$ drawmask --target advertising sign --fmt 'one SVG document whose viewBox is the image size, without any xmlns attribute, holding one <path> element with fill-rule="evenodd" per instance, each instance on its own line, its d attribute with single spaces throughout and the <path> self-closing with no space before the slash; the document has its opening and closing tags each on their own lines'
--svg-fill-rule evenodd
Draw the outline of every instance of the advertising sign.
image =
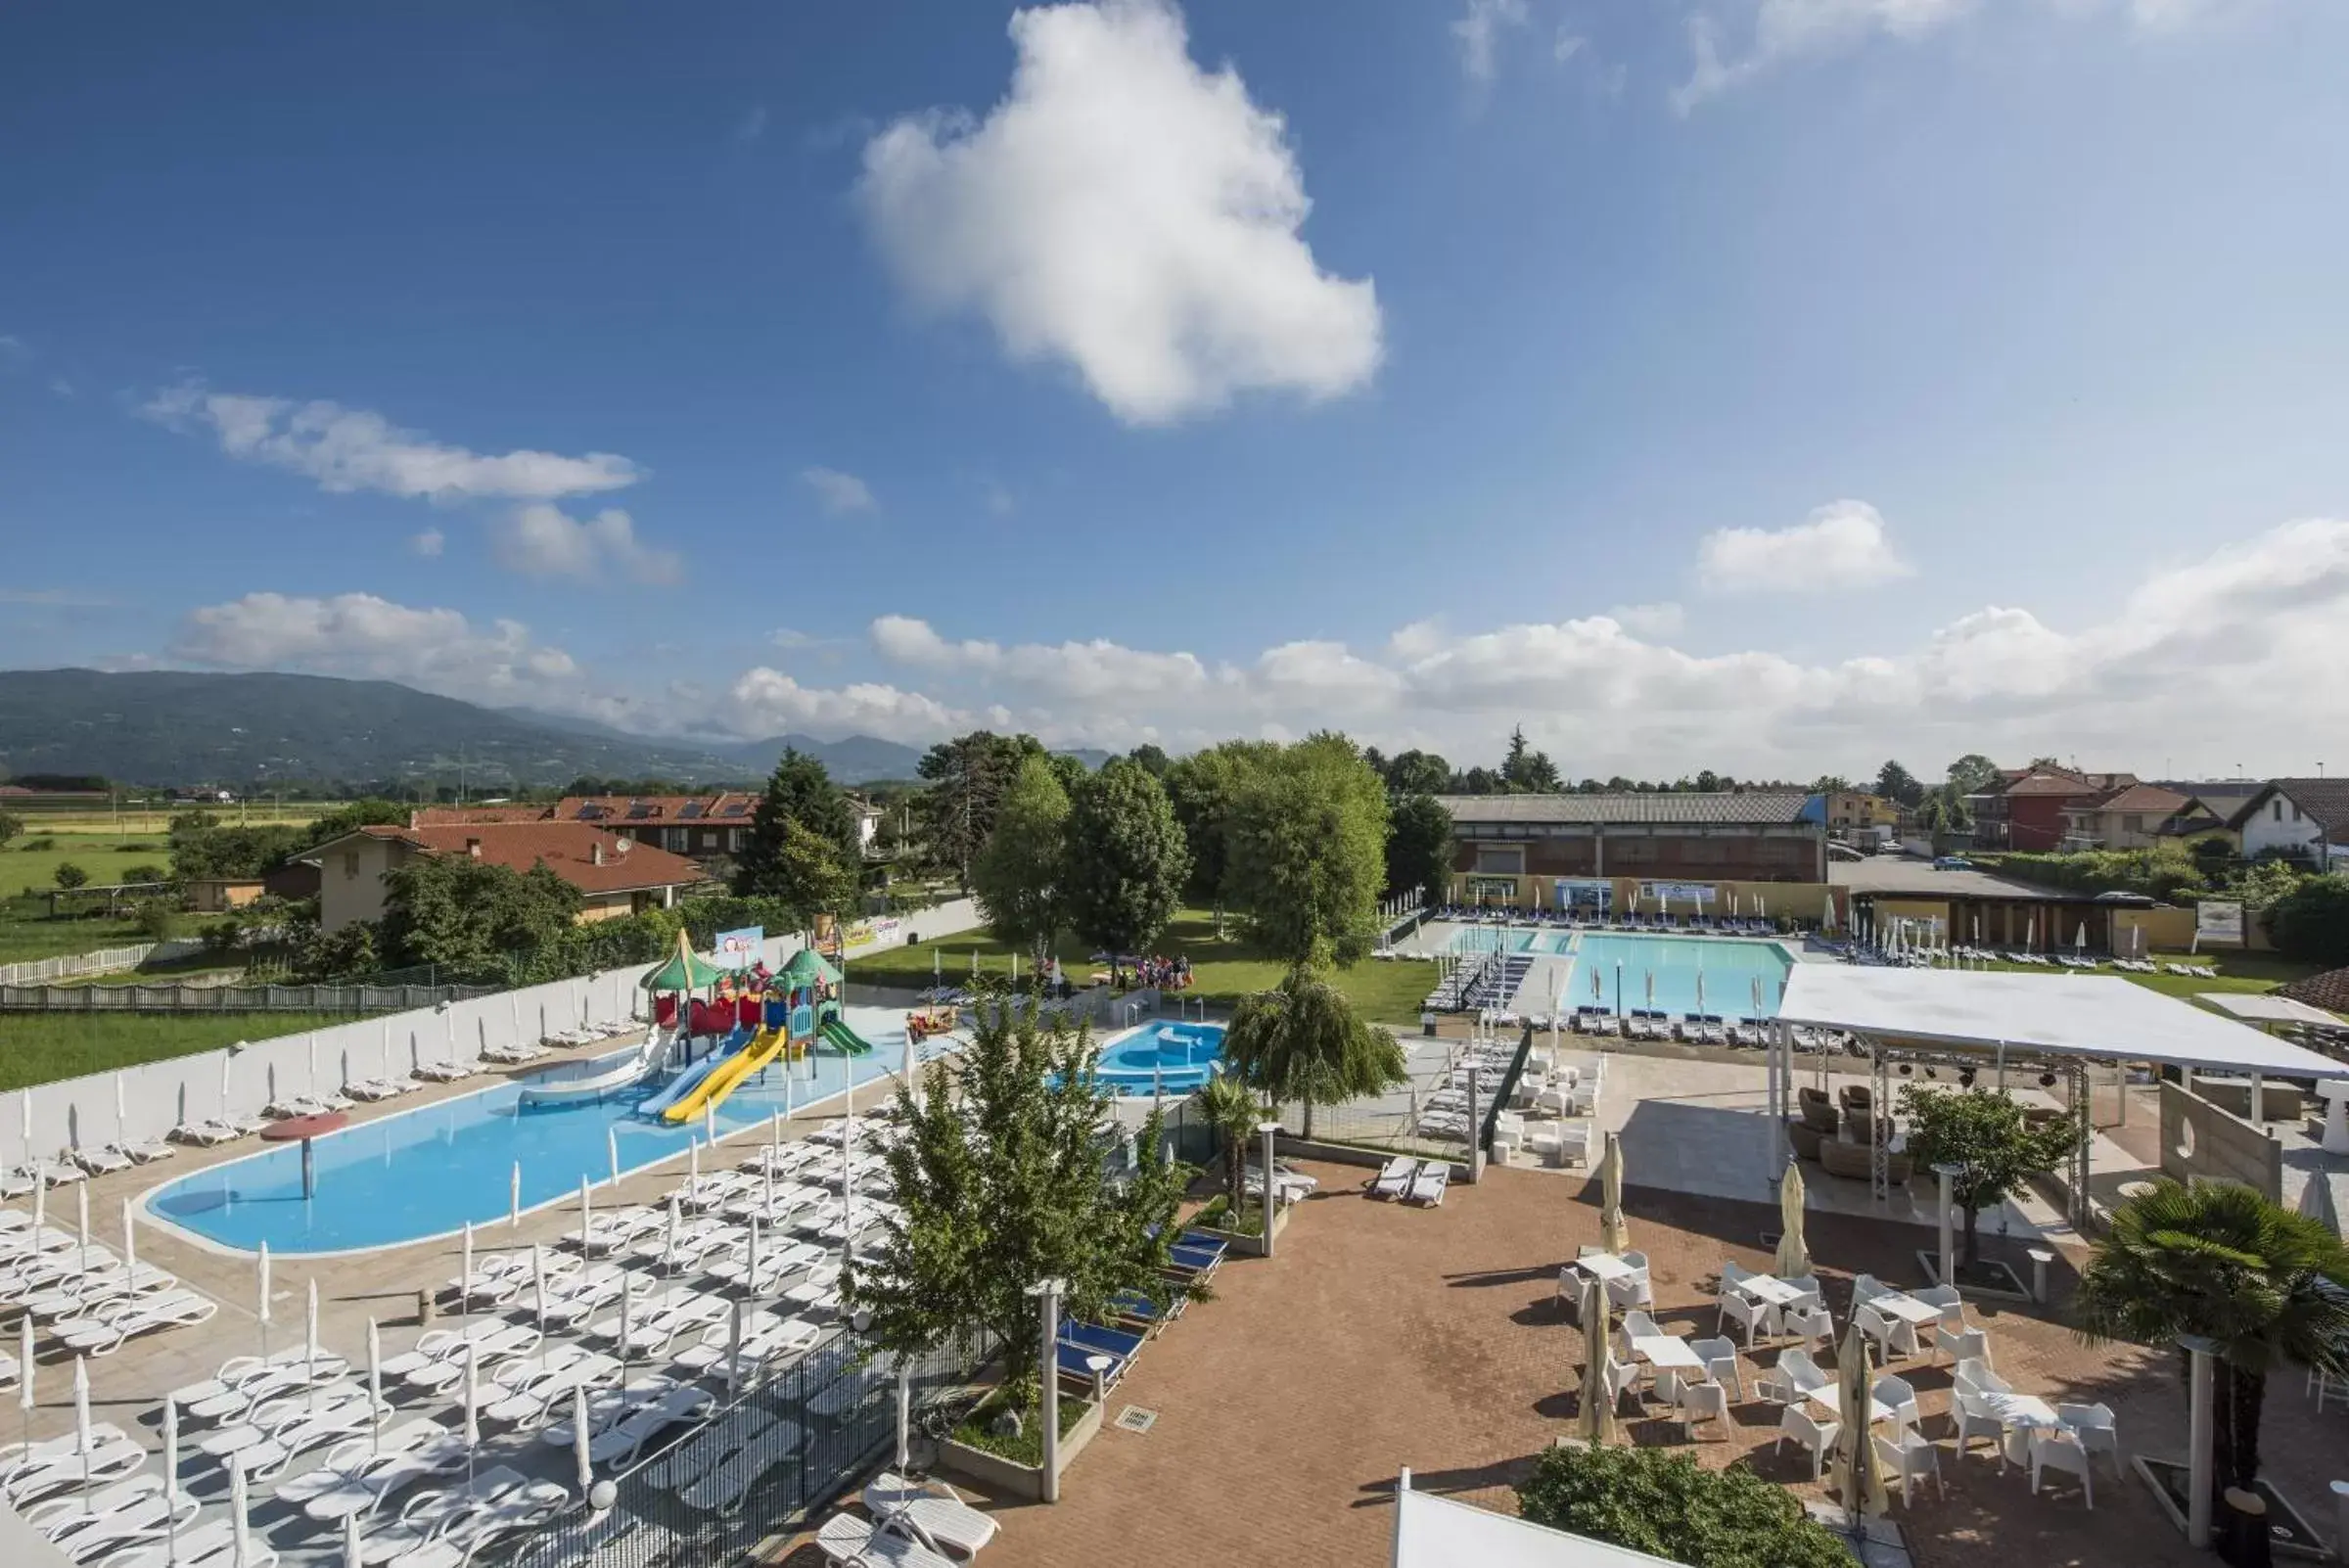
<svg viewBox="0 0 2349 1568">
<path fill-rule="evenodd" d="M 819 912 L 815 916 L 813 939 L 814 950 L 821 956 L 837 961 L 844 951 L 841 928 L 836 918 L 829 913 Z"/>
<path fill-rule="evenodd" d="M 1640 887 L 1640 899 L 1657 900 L 1663 904 L 1684 902 L 1699 905 L 1714 900 L 1716 889 L 1708 884 L 1655 883 L 1642 883 Z"/>
<path fill-rule="evenodd" d="M 2205 942 L 2240 945 L 2244 942 L 2243 904 L 2237 900 L 2205 900 L 2197 905 L 2194 942 L 2197 948 Z"/>
<path fill-rule="evenodd" d="M 744 969 L 752 967 L 760 959 L 764 936 L 762 926 L 719 932 L 715 936 L 713 948 L 714 960 L 722 969 Z"/>
<path fill-rule="evenodd" d="M 857 922 L 849 928 L 846 937 L 846 946 L 851 949 L 866 947 L 894 939 L 901 925 L 900 919 L 893 916 Z"/>
</svg>

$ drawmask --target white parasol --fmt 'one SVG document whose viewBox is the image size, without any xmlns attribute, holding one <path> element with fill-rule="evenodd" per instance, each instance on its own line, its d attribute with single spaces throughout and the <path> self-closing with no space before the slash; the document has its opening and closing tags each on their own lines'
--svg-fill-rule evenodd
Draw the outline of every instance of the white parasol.
<svg viewBox="0 0 2349 1568">
<path fill-rule="evenodd" d="M 1578 1420 L 1579 1434 L 1593 1447 L 1612 1443 L 1618 1435 L 1615 1401 L 1612 1395 L 1614 1373 L 1609 1306 L 1603 1283 L 1594 1276 L 1585 1275 L 1579 1315 L 1586 1344 L 1586 1362 Z"/>
<path fill-rule="evenodd" d="M 1623 1156 L 1618 1133 L 1611 1131 L 1607 1134 L 1599 1172 L 1602 1190 L 1602 1211 L 1600 1221 L 1603 1246 L 1608 1253 L 1619 1256 L 1629 1249 L 1628 1227 L 1622 1209 Z"/>
<path fill-rule="evenodd" d="M 383 1407 L 381 1367 L 382 1361 L 380 1329 L 375 1318 L 370 1316 L 367 1323 L 368 1388 L 372 1415 L 371 1428 L 371 1452 L 380 1452 L 380 1439 Z"/>
<path fill-rule="evenodd" d="M 521 1213 L 521 1192 L 522 1180 L 519 1161 L 515 1161 L 511 1166 L 509 1195 L 509 1227 L 518 1226 Z"/>
<path fill-rule="evenodd" d="M 592 1489 L 591 1436 L 589 1429 L 587 1389 L 583 1380 L 574 1383 L 573 1406 L 574 1451 L 576 1478 L 583 1500 L 588 1497 Z"/>
<path fill-rule="evenodd" d="M 1779 1278 L 1789 1280 L 1801 1278 L 1810 1272 L 1810 1263 L 1804 1232 L 1804 1222 L 1807 1199 L 1805 1183 L 1798 1165 L 1789 1159 L 1780 1185 L 1781 1231 L 1773 1268 Z"/>
</svg>

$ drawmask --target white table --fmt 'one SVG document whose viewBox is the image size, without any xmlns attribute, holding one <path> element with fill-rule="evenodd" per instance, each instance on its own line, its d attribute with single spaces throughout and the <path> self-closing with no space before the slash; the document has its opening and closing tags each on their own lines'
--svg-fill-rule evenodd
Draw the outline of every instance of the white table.
<svg viewBox="0 0 2349 1568">
<path fill-rule="evenodd" d="M 1578 1258 L 1572 1266 L 1607 1284 L 1635 1278 L 1637 1268 L 1615 1255 L 1601 1253 Z"/>
<path fill-rule="evenodd" d="M 1646 1360 L 1656 1370 L 1658 1395 L 1667 1403 L 1677 1403 L 1680 1372 L 1703 1373 L 1708 1365 L 1689 1346 L 1685 1340 L 1677 1336 L 1655 1335 L 1635 1337 L 1631 1342 L 1634 1359 Z"/>
<path fill-rule="evenodd" d="M 2062 1424 L 2055 1410 L 2043 1399 L 2027 1394 L 1990 1392 L 1981 1396 L 1985 1407 L 1998 1416 L 2005 1427 L 2003 1454 L 2005 1460 L 2020 1463 L 2028 1458 L 2027 1439 L 2030 1430 L 2036 1428 L 2059 1428 Z"/>
<path fill-rule="evenodd" d="M 1839 1384 L 1830 1382 L 1818 1388 L 1806 1390 L 1804 1396 L 1807 1402 L 1820 1407 L 1836 1419 L 1841 1419 L 1843 1407 Z M 1871 1392 L 1869 1414 L 1871 1424 L 1893 1418 L 1897 1413 L 1896 1408 L 1874 1398 Z"/>
<path fill-rule="evenodd" d="M 1943 1309 L 1899 1292 L 1893 1292 L 1873 1298 L 1865 1304 L 1880 1314 L 1898 1318 L 1919 1327 L 1938 1322 L 1942 1316 Z"/>
<path fill-rule="evenodd" d="M 1808 1294 L 1806 1290 L 1768 1274 L 1749 1274 L 1736 1280 L 1731 1288 L 1741 1293 L 1749 1295 L 1767 1306 L 1783 1307 L 1798 1301 Z"/>
</svg>

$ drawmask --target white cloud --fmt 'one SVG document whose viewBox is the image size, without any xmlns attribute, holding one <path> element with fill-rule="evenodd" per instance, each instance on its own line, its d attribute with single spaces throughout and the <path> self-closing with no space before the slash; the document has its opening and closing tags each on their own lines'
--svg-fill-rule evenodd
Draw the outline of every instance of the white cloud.
<svg viewBox="0 0 2349 1568">
<path fill-rule="evenodd" d="M 1892 546 L 1881 514 L 1865 502 L 1846 499 L 1819 508 L 1805 522 L 1774 530 L 1751 528 L 1726 528 L 1707 534 L 1700 543 L 1698 569 L 1703 586 L 1716 593 L 1801 593 L 1865 586 L 1912 575 L 1914 570 Z"/>
<path fill-rule="evenodd" d="M 806 688 L 784 672 L 763 666 L 747 671 L 734 682 L 730 695 L 734 711 L 728 720 L 745 734 L 767 735 L 788 729 L 865 733 L 891 739 L 913 741 L 939 738 L 955 728 L 961 717 L 932 698 L 885 684 L 857 683 L 835 689 Z"/>
<path fill-rule="evenodd" d="M 1451 30 L 1459 49 L 1462 70 L 1472 82 L 1488 83 L 1495 77 L 1499 34 L 1505 29 L 1527 26 L 1531 17 L 1526 0 L 1464 0 L 1462 12 L 1451 24 Z M 1562 51 L 1557 58 L 1567 58 Z"/>
<path fill-rule="evenodd" d="M 924 308 L 983 316 L 1015 361 L 1064 361 L 1116 416 L 1129 424 L 1165 424 L 1222 406 L 1238 393 L 1269 390 L 1325 400 L 1367 386 L 1381 358 L 1381 319 L 1372 285 L 1323 272 L 1299 231 L 1311 208 L 1282 115 L 1255 105 L 1233 67 L 1206 72 L 1190 60 L 1182 16 L 1166 0 L 1105 0 L 1018 11 L 1009 25 L 1019 58 L 1007 96 L 982 119 L 951 113 L 900 118 L 866 144 L 857 195 L 878 246 L 904 289 Z"/>
<path fill-rule="evenodd" d="M 474 699 L 515 697 L 570 686 L 580 670 L 568 652 L 536 643 L 522 623 L 500 619 L 482 628 L 455 609 L 407 607 L 364 592 L 318 597 L 260 592 L 190 612 L 170 652 L 187 663 L 229 669 L 286 669 L 402 681 Z"/>
<path fill-rule="evenodd" d="M 1017 509 L 1017 499 L 1007 487 L 995 481 L 987 481 L 981 486 L 983 501 L 990 515 L 998 518 L 1011 516 Z"/>
<path fill-rule="evenodd" d="M 1157 654 L 1130 649 L 1104 639 L 1006 646 L 988 640 L 947 641 L 923 620 L 894 615 L 875 619 L 869 630 L 876 649 L 891 662 L 926 669 L 996 678 L 1064 698 L 1125 700 L 1166 699 L 1204 691 L 1211 677 L 1205 664 L 1189 653 Z"/>
<path fill-rule="evenodd" d="M 832 516 L 874 512 L 878 502 L 866 482 L 853 474 L 818 466 L 803 470 L 801 479 L 814 490 L 823 509 Z"/>
<path fill-rule="evenodd" d="M 445 534 L 438 528 L 427 528 L 411 537 L 409 543 L 413 553 L 423 558 L 439 558 L 445 551 Z"/>
<path fill-rule="evenodd" d="M 1676 602 L 1621 605 L 1608 609 L 1605 615 L 1635 635 L 1652 638 L 1676 635 L 1681 630 L 1685 618 L 1682 606 Z"/>
<path fill-rule="evenodd" d="M 550 503 L 515 508 L 494 526 L 493 540 L 498 560 L 509 569 L 530 576 L 559 576 L 590 579 L 611 570 L 641 583 L 669 584 L 682 580 L 684 564 L 678 553 L 646 546 L 635 535 L 632 520 L 625 511 L 611 507 L 587 519 L 574 519 Z"/>
<path fill-rule="evenodd" d="M 228 456 L 298 472 L 330 492 L 372 491 L 443 502 L 466 499 L 542 501 L 625 487 L 644 478 L 644 471 L 623 456 L 592 452 L 576 457 L 527 449 L 484 455 L 393 426 L 380 414 L 322 400 L 299 402 L 280 397 L 212 392 L 190 381 L 157 393 L 140 412 L 171 429 L 209 429 Z"/>
</svg>

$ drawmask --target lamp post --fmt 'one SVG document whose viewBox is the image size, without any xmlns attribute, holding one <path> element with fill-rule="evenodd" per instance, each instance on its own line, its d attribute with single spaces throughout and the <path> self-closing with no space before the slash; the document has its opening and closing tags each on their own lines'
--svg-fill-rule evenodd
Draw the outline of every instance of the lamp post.
<svg viewBox="0 0 2349 1568">
<path fill-rule="evenodd" d="M 1933 1169 L 1938 1177 L 1939 1283 L 1947 1287 L 1954 1283 L 1953 1234 L 1953 1185 L 1956 1177 L 1963 1173 L 1964 1167 L 1957 1162 L 1936 1163 Z"/>
<path fill-rule="evenodd" d="M 2188 1501 L 2188 1540 L 2197 1549 L 2208 1547 L 2210 1540 L 2214 1421 L 2213 1391 L 2217 1342 L 2201 1336 L 2181 1336 L 2178 1343 L 2189 1353 L 2189 1417 Z"/>
<path fill-rule="evenodd" d="M 1041 1428 L 1041 1501 L 1056 1504 L 1059 1494 L 1059 1452 L 1060 1438 L 1057 1388 L 1057 1338 L 1059 1303 L 1066 1290 L 1066 1280 L 1047 1278 L 1029 1288 L 1028 1294 L 1039 1301 L 1040 1341 L 1039 1381 L 1039 1421 Z"/>
<path fill-rule="evenodd" d="M 1276 1137 L 1281 1126 L 1275 1122 L 1264 1122 L 1257 1127 L 1263 1145 L 1263 1189 L 1260 1204 L 1263 1221 L 1263 1256 L 1269 1260 L 1273 1255 L 1275 1221 L 1278 1188 L 1275 1178 L 1275 1160 Z"/>
</svg>

